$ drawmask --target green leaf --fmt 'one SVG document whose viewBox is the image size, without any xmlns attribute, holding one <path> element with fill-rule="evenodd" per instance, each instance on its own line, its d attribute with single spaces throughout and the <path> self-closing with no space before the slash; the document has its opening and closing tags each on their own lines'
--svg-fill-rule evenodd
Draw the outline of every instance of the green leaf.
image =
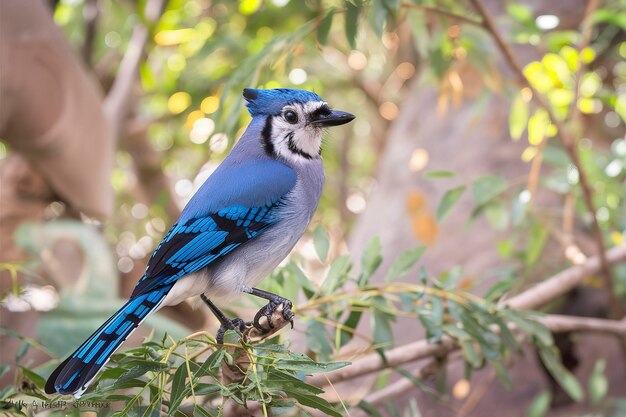
<svg viewBox="0 0 626 417">
<path fill-rule="evenodd" d="M 369 402 L 362 400 L 357 404 L 357 407 L 361 408 L 364 412 L 371 416 L 376 417 L 383 417 L 383 415 L 372 405 Z"/>
<path fill-rule="evenodd" d="M 328 38 L 334 16 L 336 11 L 334 8 L 330 8 L 328 12 L 322 21 L 321 21 L 319 27 L 318 25 L 317 38 L 318 42 L 322 45 L 326 45 L 328 42 Z"/>
<path fill-rule="evenodd" d="M 379 267 L 382 262 L 380 237 L 376 236 L 369 241 L 362 255 L 361 262 L 361 273 L 358 282 L 358 286 L 361 287 L 367 285 L 368 280 Z"/>
<path fill-rule="evenodd" d="M 188 374 L 187 368 L 184 363 L 179 366 L 174 375 L 172 382 L 170 400 L 170 405 L 168 411 L 168 416 L 174 415 L 182 401 L 188 394 L 189 389 L 185 384 Z"/>
<path fill-rule="evenodd" d="M 329 238 L 327 233 L 325 229 L 319 224 L 314 230 L 313 235 L 313 241 L 318 258 L 323 262 L 325 262 L 328 255 L 329 247 Z"/>
<path fill-rule="evenodd" d="M 506 206 L 502 202 L 495 201 L 487 204 L 485 208 L 485 216 L 493 229 L 498 230 L 503 230 L 507 228 L 509 224 L 510 218 L 510 213 Z"/>
<path fill-rule="evenodd" d="M 20 361 L 24 356 L 28 350 L 30 346 L 28 342 L 27 341 L 23 341 L 20 346 L 16 354 L 15 360 L 17 364 L 18 363 L 21 362 Z"/>
<path fill-rule="evenodd" d="M 197 404 L 194 405 L 194 409 L 193 416 L 210 417 L 215 417 L 219 414 L 214 413 L 211 411 Z"/>
<path fill-rule="evenodd" d="M 440 179 L 451 178 L 457 175 L 453 172 L 452 171 L 442 170 L 432 170 L 434 171 L 429 171 L 423 174 L 423 178 L 428 179 Z"/>
<path fill-rule="evenodd" d="M 349 277 L 348 273 L 351 268 L 351 260 L 348 255 L 344 255 L 336 258 L 332 263 L 328 273 L 320 289 L 321 294 L 330 294 L 337 289 L 342 287 Z"/>
<path fill-rule="evenodd" d="M 34 372 L 24 367 L 20 367 L 24 375 L 34 383 L 37 387 L 38 388 L 42 389 L 45 385 L 45 379 L 41 376 Z"/>
<path fill-rule="evenodd" d="M 351 311 L 347 319 L 343 322 L 343 326 L 341 329 L 337 329 L 341 332 L 340 337 L 340 346 L 342 346 L 349 342 L 353 337 L 355 333 L 347 331 L 347 329 L 354 330 L 358 324 L 362 316 L 362 311 Z"/>
<path fill-rule="evenodd" d="M 351 362 L 316 362 L 312 360 L 285 360 L 281 359 L 275 365 L 282 370 L 289 370 L 297 372 L 301 372 L 308 375 L 309 374 L 321 372 L 328 372 L 348 366 Z"/>
<path fill-rule="evenodd" d="M 531 267 L 536 264 L 545 246 L 547 240 L 548 234 L 547 228 L 538 223 L 534 223 L 532 227 L 530 232 L 525 258 L 525 264 L 527 268 Z"/>
<path fill-rule="evenodd" d="M 414 266 L 419 260 L 426 248 L 425 246 L 420 246 L 413 249 L 403 251 L 396 259 L 390 268 L 384 280 L 389 283 L 398 278 L 402 276 L 407 274 Z"/>
<path fill-rule="evenodd" d="M 6 364 L 0 366 L 0 378 L 6 374 L 10 369 L 10 365 Z"/>
<path fill-rule="evenodd" d="M 327 415 L 335 417 L 342 417 L 342 415 L 334 409 L 332 405 L 326 400 L 320 397 L 312 395 L 303 395 L 299 393 L 295 393 L 289 389 L 284 389 L 285 393 L 287 394 L 296 400 L 301 404 L 305 406 L 313 408 L 321 411 Z"/>
<path fill-rule="evenodd" d="M 368 19 L 377 36 L 381 37 L 383 32 L 383 28 L 388 14 L 388 10 L 385 6 L 383 0 L 372 0 L 369 14 Z"/>
<path fill-rule="evenodd" d="M 525 412 L 525 417 L 544 417 L 550 408 L 551 396 L 549 392 L 544 390 L 534 398 L 526 413 Z"/>
<path fill-rule="evenodd" d="M 596 405 L 605 398 L 608 392 L 608 381 L 605 375 L 605 371 L 606 363 L 604 359 L 599 359 L 595 364 L 591 375 L 588 383 L 589 387 L 589 393 L 592 404 Z"/>
<path fill-rule="evenodd" d="M 356 50 L 356 39 L 358 28 L 358 21 L 360 12 L 362 5 L 361 0 L 356 0 L 354 3 L 350 1 L 346 0 L 344 2 L 346 11 L 345 16 L 345 29 L 346 37 L 351 48 Z"/>
<path fill-rule="evenodd" d="M 307 325 L 306 338 L 308 347 L 311 351 L 316 353 L 321 360 L 326 360 L 331 357 L 332 349 L 326 329 L 323 323 L 317 320 L 309 319 Z"/>
<path fill-rule="evenodd" d="M 542 324 L 530 318 L 525 317 L 519 312 L 509 309 L 505 309 L 500 311 L 504 319 L 511 322 L 528 334 L 538 339 L 541 344 L 548 346 L 553 344 L 553 338 L 549 329 Z"/>
<path fill-rule="evenodd" d="M 377 310 L 375 310 L 373 314 L 373 334 L 374 344 L 379 348 L 389 346 L 393 344 L 393 335 L 391 327 L 391 317 L 387 314 Z"/>
<path fill-rule="evenodd" d="M 523 94 L 519 91 L 518 93 L 513 101 L 509 117 L 509 127 L 510 135 L 513 140 L 519 140 L 526 128 L 529 116 L 528 103 L 523 98 Z"/>
<path fill-rule="evenodd" d="M 459 186 L 447 191 L 444 195 L 437 208 L 436 215 L 438 221 L 443 220 L 464 192 L 466 187 L 464 186 Z"/>
<path fill-rule="evenodd" d="M 494 369 L 500 381 L 506 389 L 512 389 L 512 382 L 510 378 L 507 370 L 505 366 L 502 362 L 498 360 L 490 361 L 490 362 Z"/>
<path fill-rule="evenodd" d="M 507 10 L 510 16 L 515 20 L 526 25 L 529 24 L 534 23 L 534 17 L 532 11 L 528 6 L 517 3 L 511 2 L 507 4 Z"/>
<path fill-rule="evenodd" d="M 463 355 L 466 362 L 476 369 L 481 368 L 483 364 L 483 356 L 476 350 L 474 342 L 470 340 L 461 340 L 460 343 L 462 350 Z"/>
<path fill-rule="evenodd" d="M 583 397 L 583 391 L 577 379 L 572 375 L 570 371 L 565 368 L 561 362 L 557 349 L 553 346 L 545 346 L 541 344 L 538 345 L 539 354 L 544 364 L 550 373 L 569 396 L 577 402 L 582 401 Z"/>
<path fill-rule="evenodd" d="M 472 193 L 476 204 L 480 206 L 488 202 L 500 194 L 507 189 L 508 185 L 506 180 L 499 176 L 491 175 L 479 177 L 472 186 Z"/>
</svg>

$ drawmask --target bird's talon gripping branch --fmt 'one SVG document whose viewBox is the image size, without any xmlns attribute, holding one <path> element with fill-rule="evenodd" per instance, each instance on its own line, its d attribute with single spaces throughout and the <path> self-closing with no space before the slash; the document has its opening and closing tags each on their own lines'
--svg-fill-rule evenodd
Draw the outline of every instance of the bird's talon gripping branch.
<svg viewBox="0 0 626 417">
<path fill-rule="evenodd" d="M 240 318 L 233 318 L 226 323 L 222 323 L 216 334 L 216 342 L 219 344 L 223 344 L 224 340 L 224 335 L 227 330 L 237 330 L 242 333 L 253 324 L 250 322 L 246 322 Z"/>
<path fill-rule="evenodd" d="M 275 299 L 270 300 L 270 302 L 258 311 L 253 321 L 254 327 L 258 330 L 266 333 L 274 329 L 273 317 L 276 312 L 281 313 L 284 320 L 291 323 L 291 327 L 293 328 L 293 319 L 295 315 L 291 310 L 292 302 L 277 295 Z M 261 322 L 262 317 L 266 319 L 266 325 L 264 326 Z"/>
</svg>

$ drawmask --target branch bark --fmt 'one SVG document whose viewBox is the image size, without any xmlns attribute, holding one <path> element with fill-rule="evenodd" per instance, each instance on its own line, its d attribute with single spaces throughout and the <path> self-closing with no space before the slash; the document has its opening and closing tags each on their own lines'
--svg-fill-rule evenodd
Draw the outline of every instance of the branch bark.
<svg viewBox="0 0 626 417">
<path fill-rule="evenodd" d="M 104 103 L 104 110 L 106 114 L 113 132 L 116 138 L 120 135 L 123 123 L 128 113 L 133 96 L 132 88 L 137 79 L 139 67 L 150 36 L 150 29 L 144 24 L 138 24 L 135 28 L 133 32 L 126 51 L 122 60 L 116 77 Z M 167 0 L 149 0 L 145 8 L 145 17 L 148 24 L 156 23 L 161 15 L 167 3 Z"/>
</svg>

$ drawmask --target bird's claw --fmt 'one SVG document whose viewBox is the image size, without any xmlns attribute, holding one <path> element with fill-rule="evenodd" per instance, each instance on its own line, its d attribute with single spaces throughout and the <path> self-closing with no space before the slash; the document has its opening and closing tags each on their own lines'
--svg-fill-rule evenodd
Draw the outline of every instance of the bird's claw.
<svg viewBox="0 0 626 417">
<path fill-rule="evenodd" d="M 291 328 L 293 328 L 293 319 L 295 315 L 291 310 L 292 306 L 292 302 L 282 297 L 277 297 L 274 299 L 269 301 L 269 303 L 259 310 L 255 316 L 252 324 L 256 329 L 262 333 L 268 333 L 275 327 L 272 318 L 275 312 L 281 312 L 278 308 L 282 308 L 282 315 L 285 321 L 289 321 L 291 324 Z M 264 317 L 265 323 L 260 322 Z"/>
<path fill-rule="evenodd" d="M 224 340 L 224 335 L 227 330 L 237 330 L 243 332 L 253 324 L 250 322 L 246 322 L 240 318 L 232 318 L 227 324 L 223 323 L 218 330 L 216 336 L 216 342 L 219 344 L 223 344 Z"/>
</svg>

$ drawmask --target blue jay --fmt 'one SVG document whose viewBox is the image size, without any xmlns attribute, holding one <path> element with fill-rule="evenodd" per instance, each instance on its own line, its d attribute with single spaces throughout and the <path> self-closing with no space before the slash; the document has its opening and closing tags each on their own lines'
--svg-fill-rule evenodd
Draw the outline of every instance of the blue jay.
<svg viewBox="0 0 626 417">
<path fill-rule="evenodd" d="M 99 328 L 70 356 L 52 372 L 45 386 L 46 393 L 72 394 L 78 399 L 98 372 L 126 339 L 148 316 L 164 306 L 178 304 L 186 298 L 199 295 L 222 324 L 216 338 L 220 344 L 227 329 L 243 329 L 245 323 L 240 319 L 228 319 L 210 299 L 224 300 L 243 292 L 266 299 L 270 302 L 256 314 L 252 325 L 266 331 L 259 321 L 264 315 L 271 328 L 270 316 L 281 304 L 284 318 L 292 321 L 291 302 L 277 295 L 253 287 L 277 266 L 289 253 L 304 232 L 318 205 L 324 182 L 324 171 L 320 154 L 323 128 L 345 124 L 355 119 L 352 114 L 331 109 L 318 95 L 307 91 L 291 89 L 262 90 L 246 88 L 243 92 L 252 120 L 246 131 L 230 153 L 190 200 L 176 223 L 169 231 L 154 252 L 143 276 L 137 284 L 128 302 Z"/>
</svg>

